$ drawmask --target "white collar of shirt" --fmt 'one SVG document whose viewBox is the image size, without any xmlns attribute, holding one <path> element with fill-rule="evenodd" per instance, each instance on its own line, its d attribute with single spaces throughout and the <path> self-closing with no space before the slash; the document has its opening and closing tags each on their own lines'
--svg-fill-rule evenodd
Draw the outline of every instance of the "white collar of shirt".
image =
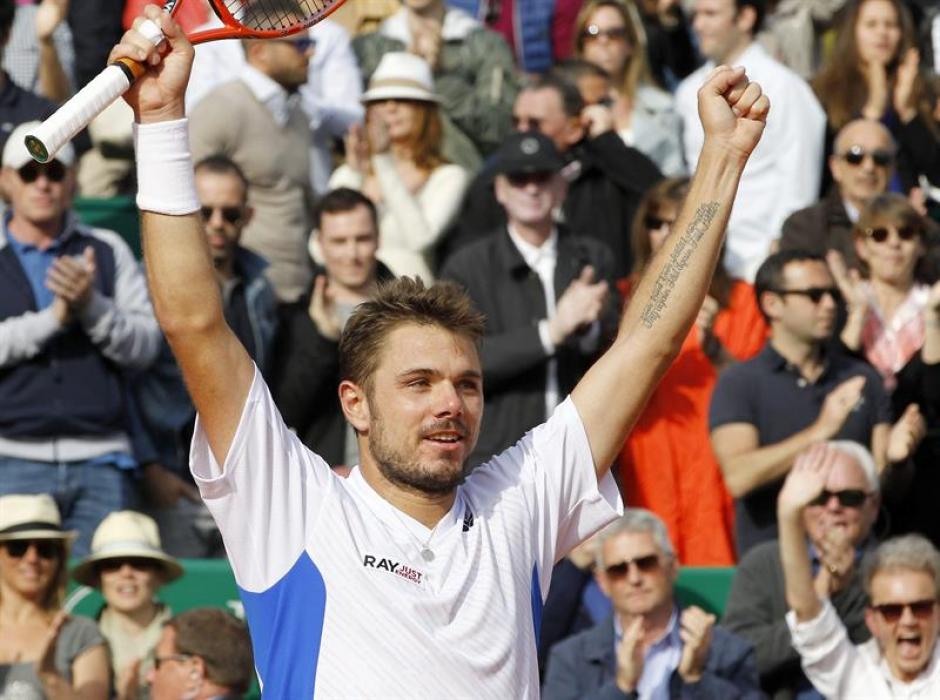
<svg viewBox="0 0 940 700">
<path fill-rule="evenodd" d="M 247 85 L 258 101 L 265 105 L 272 115 L 276 124 L 280 127 L 286 126 L 289 118 L 289 108 L 288 101 L 290 96 L 282 86 L 271 78 L 247 63 L 242 70 L 241 80 Z"/>
<path fill-rule="evenodd" d="M 515 232 L 512 226 L 508 224 L 507 228 L 510 238 L 522 256 L 527 265 L 534 270 L 539 271 L 540 266 L 549 262 L 554 266 L 557 256 L 557 242 L 558 236 L 557 229 L 553 228 L 549 236 L 540 247 L 525 240 Z"/>
</svg>

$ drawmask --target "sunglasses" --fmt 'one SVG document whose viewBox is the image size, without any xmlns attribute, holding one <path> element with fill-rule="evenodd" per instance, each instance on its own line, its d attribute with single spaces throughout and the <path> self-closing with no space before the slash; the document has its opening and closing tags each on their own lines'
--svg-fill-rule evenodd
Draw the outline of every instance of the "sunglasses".
<svg viewBox="0 0 940 700">
<path fill-rule="evenodd" d="M 921 236 L 922 232 L 918 227 L 909 225 L 896 228 L 883 227 L 871 228 L 866 229 L 865 235 L 873 241 L 877 243 L 884 243 L 889 239 L 891 230 L 895 230 L 900 241 L 910 241 Z"/>
<path fill-rule="evenodd" d="M 607 575 L 612 578 L 621 578 L 627 574 L 631 566 L 635 565 L 638 571 L 642 573 L 648 573 L 656 570 L 659 566 L 659 556 L 656 554 L 650 554 L 630 560 L 626 560 L 606 567 L 605 571 Z"/>
<path fill-rule="evenodd" d="M 671 227 L 675 222 L 675 220 L 671 220 L 665 219 L 651 215 L 644 216 L 644 225 L 646 229 L 656 231 L 660 230 L 663 226 L 667 226 Z"/>
<path fill-rule="evenodd" d="M 15 540 L 4 542 L 3 546 L 11 557 L 17 558 L 21 558 L 26 555 L 30 547 L 34 548 L 37 555 L 42 559 L 49 560 L 61 558 L 63 551 L 61 543 L 55 540 L 47 539 L 39 540 Z"/>
<path fill-rule="evenodd" d="M 143 557 L 123 557 L 121 558 L 111 558 L 102 560 L 97 563 L 98 569 L 102 572 L 110 573 L 118 571 L 126 565 L 139 572 L 154 570 L 158 567 L 154 560 Z"/>
<path fill-rule="evenodd" d="M 20 178 L 24 183 L 29 184 L 35 182 L 43 173 L 49 181 L 56 183 L 62 182 L 66 178 L 67 171 L 66 167 L 58 160 L 53 160 L 48 163 L 42 164 L 34 161 L 25 165 L 17 171 Z"/>
<path fill-rule="evenodd" d="M 769 290 L 782 296 L 791 295 L 806 296 L 813 304 L 817 304 L 826 296 L 830 296 L 834 302 L 839 303 L 843 297 L 837 287 L 812 287 L 807 289 L 795 290 Z"/>
<path fill-rule="evenodd" d="M 866 157 L 870 157 L 875 165 L 883 168 L 892 165 L 894 161 L 894 155 L 889 151 L 881 149 L 877 149 L 872 151 L 867 151 L 859 146 L 855 145 L 839 156 L 852 166 L 857 166 L 862 164 Z"/>
<path fill-rule="evenodd" d="M 316 42 L 313 38 L 306 37 L 291 39 L 283 39 L 277 41 L 291 45 L 298 53 L 305 54 L 315 47 Z"/>
<path fill-rule="evenodd" d="M 507 180 L 511 186 L 518 188 L 524 187 L 532 183 L 539 185 L 547 184 L 552 178 L 555 173 L 549 172 L 536 172 L 534 173 L 511 173 L 506 175 Z"/>
<path fill-rule="evenodd" d="M 872 609 L 878 612 L 887 623 L 895 623 L 899 621 L 902 616 L 905 609 L 909 608 L 914 617 L 920 620 L 924 620 L 930 617 L 933 613 L 937 603 L 936 599 L 926 599 L 905 603 L 887 603 L 871 606 Z"/>
<path fill-rule="evenodd" d="M 602 28 L 594 24 L 590 24 L 583 30 L 581 35 L 583 39 L 597 39 L 603 37 L 611 41 L 618 40 L 623 40 L 627 38 L 627 31 L 626 27 L 620 27 Z"/>
<path fill-rule="evenodd" d="M 859 489 L 843 489 L 845 490 L 835 491 L 823 490 L 817 497 L 810 502 L 810 505 L 819 506 L 825 506 L 833 496 L 836 497 L 841 507 L 852 508 L 858 508 L 868 499 L 869 493 Z"/>
<path fill-rule="evenodd" d="M 244 216 L 244 209 L 240 207 L 218 207 L 202 206 L 200 210 L 203 220 L 207 223 L 211 220 L 215 212 L 219 210 L 223 219 L 227 224 L 234 225 L 238 224 Z"/>
</svg>

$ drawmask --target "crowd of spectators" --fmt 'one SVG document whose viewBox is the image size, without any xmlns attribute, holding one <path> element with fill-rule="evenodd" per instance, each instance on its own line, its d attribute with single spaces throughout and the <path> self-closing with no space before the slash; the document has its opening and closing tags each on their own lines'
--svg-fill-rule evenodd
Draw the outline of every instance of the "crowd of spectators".
<svg viewBox="0 0 940 700">
<path fill-rule="evenodd" d="M 339 338 L 350 315 L 385 280 L 400 276 L 456 282 L 487 317 L 481 349 L 486 406 L 475 466 L 546 420 L 616 334 L 619 313 L 666 237 L 696 235 L 672 229 L 702 145 L 695 93 L 716 64 L 743 65 L 771 99 L 767 128 L 742 177 L 721 260 L 693 329 L 629 435 L 614 470 L 628 511 L 622 519 L 557 564 L 544 610 L 539 660 L 546 698 L 775 697 L 927 697 L 939 690 L 940 517 L 936 516 L 940 422 L 940 10 L 928 0 L 436 0 L 354 2 L 307 32 L 278 40 L 216 42 L 199 45 L 187 97 L 197 194 L 228 323 L 262 372 L 288 425 L 341 475 L 358 463 L 356 438 L 338 402 Z M 177 615 L 157 601 L 160 587 L 183 574 L 177 558 L 224 557 L 224 544 L 194 485 L 187 461 L 196 415 L 179 369 L 154 317 L 142 269 L 121 235 L 81 223 L 73 199 L 135 194 L 132 113 L 118 102 L 45 166 L 31 161 L 22 136 L 94 76 L 142 3 L 132 0 L 0 0 L 0 187 L 4 210 L 0 235 L 0 698 L 236 697 L 249 686 L 251 658 L 245 631 L 232 619 L 205 610 Z M 677 603 L 672 589 L 679 566 L 737 566 L 724 619 Z M 81 559 L 70 575 L 105 597 L 97 623 L 61 612 L 69 556 Z M 218 25 L 209 7 L 190 2 L 183 20 L 190 30 Z"/>
</svg>

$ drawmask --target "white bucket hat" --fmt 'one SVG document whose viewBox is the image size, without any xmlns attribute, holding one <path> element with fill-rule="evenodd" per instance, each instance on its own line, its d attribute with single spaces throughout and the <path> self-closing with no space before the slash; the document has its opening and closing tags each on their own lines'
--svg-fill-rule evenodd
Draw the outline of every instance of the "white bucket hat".
<svg viewBox="0 0 940 700">
<path fill-rule="evenodd" d="M 24 494 L 0 496 L 0 541 L 47 539 L 61 539 L 74 540 L 79 534 L 75 531 L 66 531 L 62 529 L 60 513 L 52 497 L 47 494 L 28 495 Z"/>
<path fill-rule="evenodd" d="M 80 583 L 92 587 L 98 585 L 98 576 L 95 565 L 99 562 L 111 559 L 138 558 L 151 559 L 163 569 L 165 583 L 175 580 L 183 575 L 183 569 L 176 559 L 162 551 L 157 525 L 154 520 L 148 516 L 134 511 L 119 511 L 110 514 L 100 523 L 93 536 L 90 555 L 80 562 L 72 571 L 73 578 Z"/>
<path fill-rule="evenodd" d="M 362 103 L 391 99 L 410 100 L 439 103 L 441 98 L 434 94 L 431 68 L 425 60 L 417 55 L 405 52 L 389 52 L 382 57 L 369 82 L 367 91 L 361 97 Z"/>
</svg>

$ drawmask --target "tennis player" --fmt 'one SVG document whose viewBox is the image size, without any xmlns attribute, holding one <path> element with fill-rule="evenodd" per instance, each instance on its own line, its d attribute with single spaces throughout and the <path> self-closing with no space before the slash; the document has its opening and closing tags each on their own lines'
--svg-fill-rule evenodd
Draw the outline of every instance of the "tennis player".
<svg viewBox="0 0 940 700">
<path fill-rule="evenodd" d="M 178 26 L 150 5 L 145 14 L 162 26 L 168 45 L 161 53 L 132 28 L 110 57 L 146 58 L 152 66 L 126 98 L 136 114 L 139 194 L 146 264 L 156 313 L 175 353 L 199 413 L 190 464 L 200 491 L 221 528 L 248 617 L 258 672 L 266 696 L 274 698 L 538 698 L 536 643 L 540 612 L 553 564 L 575 545 L 621 513 L 622 506 L 609 470 L 626 434 L 693 323 L 710 280 L 742 169 L 761 135 L 770 105 L 757 84 L 746 81 L 743 69 L 717 68 L 698 94 L 706 143 L 677 227 L 639 285 L 616 340 L 551 417 L 510 448 L 468 474 L 464 466 L 478 435 L 484 396 L 479 349 L 484 321 L 454 287 L 399 280 L 356 309 L 340 343 L 343 379 L 338 389 L 344 412 L 357 434 L 361 463 L 344 481 L 286 428 L 257 369 L 225 321 L 195 193 L 183 103 L 193 51 Z"/>
</svg>

